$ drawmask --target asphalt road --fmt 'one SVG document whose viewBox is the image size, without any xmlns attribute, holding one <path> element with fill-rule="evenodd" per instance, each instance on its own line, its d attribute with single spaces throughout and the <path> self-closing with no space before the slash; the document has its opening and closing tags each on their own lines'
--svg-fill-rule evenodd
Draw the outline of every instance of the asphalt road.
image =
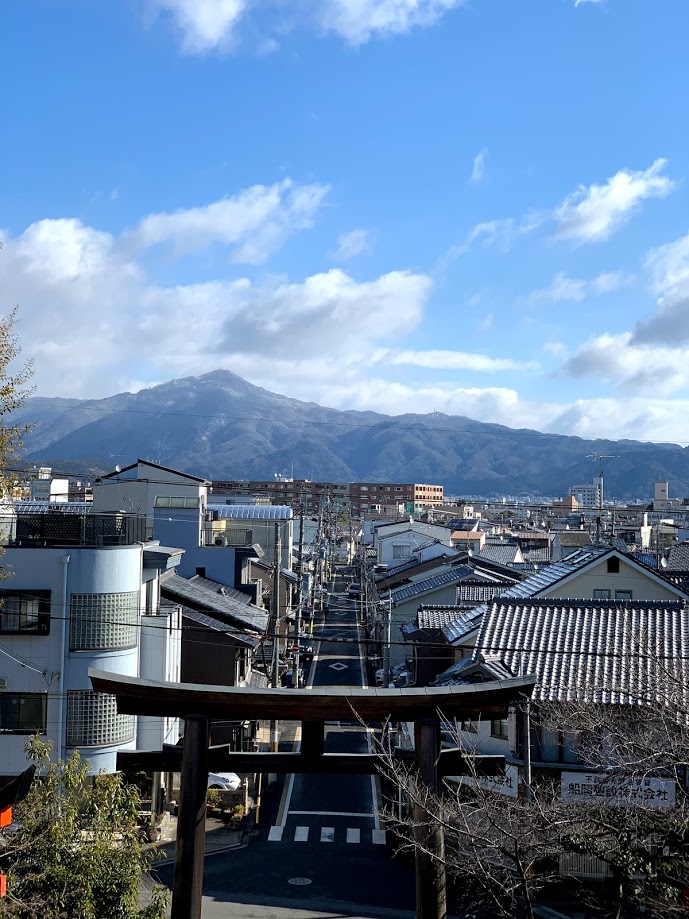
<svg viewBox="0 0 689 919">
<path fill-rule="evenodd" d="M 307 776 L 282 776 L 274 790 L 263 798 L 260 826 L 254 831 L 245 847 L 205 857 L 203 919 L 288 919 L 334 919 L 339 916 L 354 919 L 410 919 L 415 915 L 414 868 L 412 860 L 394 857 L 390 840 L 386 840 L 378 814 L 381 804 L 377 776 Z M 331 598 L 308 679 L 312 686 L 365 686 L 365 668 L 360 653 L 356 605 Z M 368 730 L 358 723 L 353 712 L 352 722 L 327 724 L 326 747 L 327 752 L 368 751 Z M 159 870 L 161 881 L 171 885 L 172 866 L 164 866 Z"/>
</svg>

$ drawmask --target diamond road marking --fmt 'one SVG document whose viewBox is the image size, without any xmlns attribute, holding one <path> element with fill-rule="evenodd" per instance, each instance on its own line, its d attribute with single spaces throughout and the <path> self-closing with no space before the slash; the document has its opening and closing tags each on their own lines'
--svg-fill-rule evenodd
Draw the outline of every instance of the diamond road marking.
<svg viewBox="0 0 689 919">
<path fill-rule="evenodd" d="M 305 842 L 308 840 L 309 826 L 297 826 L 295 829 L 294 842 Z"/>
<path fill-rule="evenodd" d="M 348 665 L 344 664 L 340 662 L 337 662 L 330 665 L 329 665 L 331 669 L 333 669 L 337 671 L 341 671 L 345 669 L 348 669 Z"/>
<path fill-rule="evenodd" d="M 385 844 L 385 830 L 378 830 L 374 829 L 372 832 L 372 844 Z"/>
<path fill-rule="evenodd" d="M 309 885 L 313 882 L 311 879 L 300 877 L 289 878 L 288 882 L 290 885 L 299 886 L 304 886 Z"/>
<path fill-rule="evenodd" d="M 331 827 L 321 827 L 321 842 L 334 842 L 335 829 Z"/>
<path fill-rule="evenodd" d="M 347 843 L 360 843 L 360 828 L 347 828 Z"/>
<path fill-rule="evenodd" d="M 281 841 L 283 833 L 284 827 L 282 826 L 272 826 L 269 832 L 268 841 Z"/>
</svg>

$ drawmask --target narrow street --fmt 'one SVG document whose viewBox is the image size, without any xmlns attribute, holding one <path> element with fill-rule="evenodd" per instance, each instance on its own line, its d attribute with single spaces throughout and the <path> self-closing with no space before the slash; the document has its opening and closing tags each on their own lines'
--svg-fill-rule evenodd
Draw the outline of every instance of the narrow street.
<svg viewBox="0 0 689 919">
<path fill-rule="evenodd" d="M 263 796 L 259 825 L 249 834 L 245 847 L 205 856 L 203 916 L 209 919 L 261 919 L 291 917 L 328 919 L 335 916 L 356 919 L 403 919 L 414 916 L 414 865 L 409 859 L 396 858 L 379 819 L 381 804 L 378 776 L 351 776 L 292 775 L 279 777 L 276 786 Z M 345 599 L 346 582 L 339 575 L 323 616 L 323 623 L 314 630 L 320 638 L 307 677 L 307 686 L 366 686 L 366 673 L 361 648 L 356 604 Z M 352 714 L 352 722 L 334 722 L 326 725 L 326 752 L 367 752 L 369 731 Z M 172 881 L 172 865 L 161 866 L 158 874 L 167 885 Z M 299 733 L 286 743 L 299 743 Z"/>
</svg>

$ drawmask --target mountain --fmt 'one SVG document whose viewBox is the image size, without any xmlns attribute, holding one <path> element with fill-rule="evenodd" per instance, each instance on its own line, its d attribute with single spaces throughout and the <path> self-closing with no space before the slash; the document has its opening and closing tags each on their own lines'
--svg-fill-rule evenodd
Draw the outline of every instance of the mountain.
<svg viewBox="0 0 689 919">
<path fill-rule="evenodd" d="M 410 481 L 443 484 L 447 494 L 485 496 L 529 494 L 564 495 L 570 485 L 590 481 L 597 470 L 591 454 L 612 455 L 606 462 L 606 494 L 622 499 L 651 498 L 654 481 L 669 481 L 672 496 L 689 495 L 689 451 L 677 445 L 644 443 L 633 441 L 592 440 L 507 427 L 439 413 L 389 416 L 372 412 L 341 411 L 281 396 L 251 384 L 229 371 L 222 370 L 176 380 L 134 393 L 124 393 L 98 400 L 31 397 L 13 420 L 18 423 L 36 422 L 25 443 L 27 460 L 82 474 L 102 473 L 141 457 L 212 479 L 267 479 L 278 473 L 316 480 L 353 481 Z"/>
</svg>

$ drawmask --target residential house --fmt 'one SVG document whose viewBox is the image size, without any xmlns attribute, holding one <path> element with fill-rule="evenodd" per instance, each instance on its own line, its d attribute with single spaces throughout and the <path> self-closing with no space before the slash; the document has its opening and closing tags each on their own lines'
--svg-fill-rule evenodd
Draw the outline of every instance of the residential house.
<svg viewBox="0 0 689 919">
<path fill-rule="evenodd" d="M 562 775 L 569 783 L 572 772 L 581 774 L 575 782 L 587 782 L 591 768 L 582 758 L 577 733 L 565 733 L 552 725 L 552 720 L 539 718 L 539 707 L 546 703 L 587 703 L 598 706 L 614 706 L 622 712 L 631 706 L 642 707 L 647 696 L 671 699 L 672 693 L 667 681 L 678 677 L 685 686 L 689 677 L 689 618 L 686 601 L 678 599 L 666 601 L 638 600 L 623 601 L 579 599 L 507 599 L 503 597 L 490 603 L 485 610 L 472 654 L 448 668 L 432 685 L 448 685 L 505 678 L 505 674 L 536 674 L 537 682 L 533 696 L 530 740 L 532 768 L 537 772 L 547 770 L 550 775 Z M 508 763 L 523 767 L 524 726 L 514 713 L 500 721 L 478 721 L 463 728 L 473 748 L 483 753 L 505 755 Z"/>
<path fill-rule="evenodd" d="M 376 550 L 378 564 L 393 565 L 416 555 L 419 560 L 445 554 L 447 549 L 452 549 L 451 531 L 443 526 L 421 522 L 411 517 L 405 520 L 381 524 L 375 527 L 373 535 L 373 546 Z"/>
</svg>

